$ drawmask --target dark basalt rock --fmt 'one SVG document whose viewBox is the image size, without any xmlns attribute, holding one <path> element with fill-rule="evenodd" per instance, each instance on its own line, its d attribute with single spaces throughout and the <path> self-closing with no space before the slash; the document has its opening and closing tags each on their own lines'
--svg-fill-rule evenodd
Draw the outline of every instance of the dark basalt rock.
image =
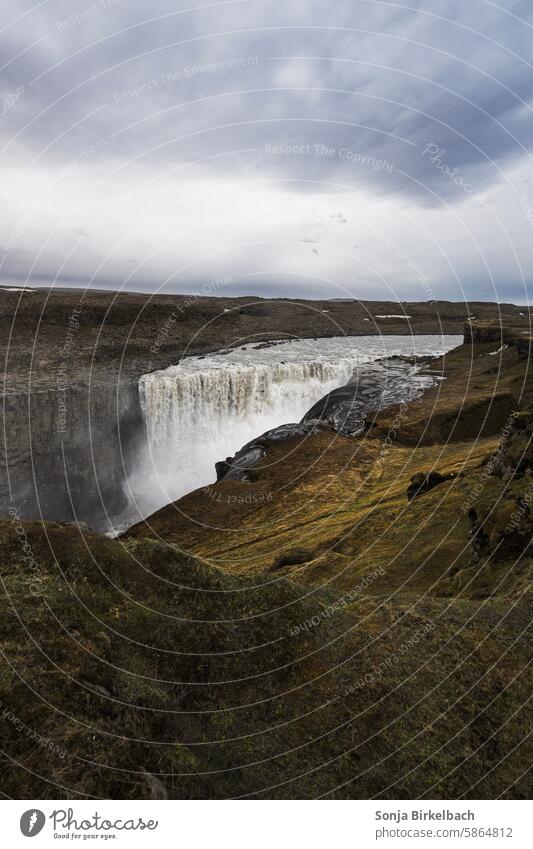
<svg viewBox="0 0 533 849">
<path fill-rule="evenodd" d="M 249 481 L 250 479 L 248 472 L 252 468 L 259 463 L 266 453 L 266 449 L 260 445 L 252 444 L 244 451 L 239 453 L 232 459 L 230 458 L 226 460 L 226 465 L 230 468 L 224 475 L 223 480 L 232 480 Z"/>
<path fill-rule="evenodd" d="M 216 464 L 217 480 L 237 480 L 250 483 L 252 477 L 250 470 L 264 458 L 270 446 L 283 441 L 323 431 L 336 432 L 343 436 L 356 437 L 365 432 L 370 426 L 367 418 L 372 412 L 376 412 L 391 404 L 408 401 L 418 396 L 423 390 L 434 383 L 435 376 L 420 373 L 411 362 L 398 356 L 386 360 L 365 364 L 358 370 L 351 382 L 328 393 L 310 409 L 299 423 L 284 424 L 251 441 L 232 457 Z M 270 342 L 264 346 L 280 343 Z"/>
<path fill-rule="evenodd" d="M 225 475 L 231 471 L 231 458 L 228 457 L 225 461 L 219 461 L 215 463 L 215 467 L 217 478 L 217 482 L 224 479 Z"/>
<path fill-rule="evenodd" d="M 473 508 L 469 509 L 468 517 L 470 522 L 471 550 L 471 563 L 476 563 L 482 560 L 504 561 L 511 558 L 517 560 L 531 557 L 533 546 L 533 523 L 529 501 L 530 497 L 527 492 L 523 495 L 501 499 L 496 507 L 479 513 Z"/>
<path fill-rule="evenodd" d="M 365 420 L 364 411 L 367 406 L 362 399 L 357 397 L 359 386 L 349 384 L 332 391 L 314 405 L 301 421 L 305 422 L 319 420 L 326 422 L 335 430 L 344 435 L 357 436 L 365 431 Z"/>
<path fill-rule="evenodd" d="M 344 436 L 356 437 L 362 434 L 371 426 L 368 420 L 371 416 L 390 405 L 407 402 L 417 397 L 435 382 L 435 376 L 424 374 L 413 364 L 413 357 L 394 356 L 385 360 L 362 365 L 348 384 L 330 392 L 314 405 L 303 418 L 302 422 L 316 419 L 327 422 L 334 430 Z"/>
<path fill-rule="evenodd" d="M 268 301 L 264 302 L 256 302 L 245 305 L 238 311 L 240 315 L 252 317 L 266 318 L 272 316 L 272 309 Z"/>
<path fill-rule="evenodd" d="M 307 563 L 313 559 L 313 554 L 310 552 L 304 549 L 295 548 L 285 552 L 281 556 L 277 557 L 272 565 L 272 570 L 276 570 L 288 566 L 301 565 Z"/>
<path fill-rule="evenodd" d="M 14 499 L 18 519 L 38 518 L 86 525 L 94 529 L 106 528 L 109 516 L 118 515 L 128 506 L 126 475 L 136 467 L 139 446 L 145 438 L 144 422 L 136 382 L 126 380 L 86 386 L 69 385 L 66 377 L 63 399 L 55 389 L 23 391 L 6 396 L 3 403 L 4 430 L 7 435 L 0 460 L 0 515 L 8 515 Z"/>
<path fill-rule="evenodd" d="M 411 477 L 411 483 L 407 490 L 407 498 L 410 501 L 419 496 L 430 491 L 435 487 L 453 477 L 453 474 L 444 476 L 437 472 L 432 471 L 426 474 L 422 473 L 418 473 Z"/>
<path fill-rule="evenodd" d="M 237 480 L 249 483 L 252 479 L 251 471 L 266 455 L 268 448 L 275 444 L 297 437 L 301 437 L 319 432 L 330 431 L 332 427 L 321 421 L 310 421 L 303 423 L 291 423 L 282 425 L 263 434 L 246 445 L 235 454 L 233 458 L 228 457 L 225 461 L 216 462 L 217 480 Z"/>
<path fill-rule="evenodd" d="M 488 474 L 507 480 L 520 478 L 527 474 L 533 467 L 533 413 L 529 411 L 513 412 L 503 432 L 497 450 L 486 458 L 485 463 Z"/>
</svg>

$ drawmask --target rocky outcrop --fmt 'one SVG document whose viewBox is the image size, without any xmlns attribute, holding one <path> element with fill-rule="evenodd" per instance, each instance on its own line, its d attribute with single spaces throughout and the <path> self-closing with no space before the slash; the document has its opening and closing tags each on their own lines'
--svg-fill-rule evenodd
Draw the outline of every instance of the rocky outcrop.
<svg viewBox="0 0 533 849">
<path fill-rule="evenodd" d="M 254 480 L 253 470 L 267 454 L 268 449 L 275 445 L 289 440 L 307 436 L 321 432 L 333 430 L 327 423 L 317 420 L 312 420 L 304 422 L 284 424 L 265 433 L 247 444 L 233 456 L 216 464 L 217 481 L 237 481 L 250 482 Z"/>
<path fill-rule="evenodd" d="M 488 474 L 497 476 L 505 480 L 522 477 L 533 470 L 533 413 L 529 410 L 520 412 L 514 411 L 501 435 L 496 451 L 485 459 Z"/>
<path fill-rule="evenodd" d="M 496 485 L 502 489 L 495 504 L 485 503 L 471 507 L 468 513 L 471 541 L 471 562 L 477 563 L 483 559 L 496 561 L 521 560 L 532 556 L 533 550 L 533 414 L 529 411 L 524 411 L 513 416 L 495 451 L 487 458 L 483 465 L 484 480 L 496 479 Z"/>
<path fill-rule="evenodd" d="M 478 344 L 492 343 L 496 346 L 495 350 L 503 350 L 504 346 L 514 346 L 522 356 L 526 356 L 530 353 L 532 340 L 530 318 L 527 314 L 527 320 L 515 321 L 511 320 L 501 321 L 487 320 L 483 321 L 467 322 L 464 331 L 465 343 Z M 522 319 L 526 319 L 525 314 Z"/>
<path fill-rule="evenodd" d="M 305 564 L 312 560 L 314 556 L 313 553 L 305 549 L 297 548 L 286 551 L 275 559 L 272 565 L 272 570 L 276 571 L 285 567 Z"/>
<path fill-rule="evenodd" d="M 526 330 L 517 329 L 514 325 L 503 326 L 480 322 L 469 324 L 466 331 L 465 343 L 431 365 L 426 369 L 438 376 L 438 383 L 423 395 L 418 403 L 411 404 L 407 412 L 398 405 L 393 405 L 377 415 L 372 422 L 374 435 L 415 446 L 478 439 L 502 433 L 529 393 L 529 382 L 524 382 L 524 372 L 527 368 L 527 357 L 523 357 L 523 345 L 530 350 L 530 341 Z"/>
<path fill-rule="evenodd" d="M 431 471 L 427 473 L 420 472 L 412 476 L 410 484 L 407 490 L 407 497 L 409 501 L 432 490 L 437 486 L 456 477 L 453 473 L 443 475 L 435 471 Z"/>
<path fill-rule="evenodd" d="M 424 389 L 434 384 L 435 377 L 423 373 L 412 362 L 410 358 L 394 357 L 387 360 L 362 365 L 349 383 L 328 393 L 309 410 L 299 423 L 284 424 L 260 436 L 248 443 L 234 455 L 216 464 L 217 481 L 239 480 L 248 483 L 254 480 L 252 469 L 266 457 L 269 448 L 281 442 L 322 432 L 333 432 L 343 436 L 357 437 L 363 434 L 369 427 L 366 419 L 369 415 L 397 402 L 406 403 L 421 394 Z"/>
<path fill-rule="evenodd" d="M 365 364 L 358 369 L 349 383 L 328 393 L 309 410 L 303 418 L 302 422 L 320 420 L 330 425 L 337 433 L 347 436 L 356 437 L 364 433 L 371 425 L 369 421 L 372 415 L 393 404 L 406 403 L 421 395 L 424 390 L 432 386 L 437 381 L 434 375 L 423 373 L 421 364 L 411 357 L 394 356 L 371 364 Z"/>
</svg>

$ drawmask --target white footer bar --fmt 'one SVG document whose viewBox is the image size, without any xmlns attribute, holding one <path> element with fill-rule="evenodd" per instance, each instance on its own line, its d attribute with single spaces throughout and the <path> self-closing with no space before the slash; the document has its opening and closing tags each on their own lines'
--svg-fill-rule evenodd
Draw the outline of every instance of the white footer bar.
<svg viewBox="0 0 533 849">
<path fill-rule="evenodd" d="M 453 841 L 453 847 L 508 847 L 514 849 L 533 846 L 532 831 L 527 802 L 509 801 L 423 801 L 151 801 L 36 801 L 1 801 L 2 843 L 7 847 L 31 845 L 35 847 L 85 845 L 128 847 L 144 846 L 162 849 L 169 847 L 232 849 L 333 849 L 365 849 L 370 846 L 385 847 L 447 846 Z"/>
</svg>

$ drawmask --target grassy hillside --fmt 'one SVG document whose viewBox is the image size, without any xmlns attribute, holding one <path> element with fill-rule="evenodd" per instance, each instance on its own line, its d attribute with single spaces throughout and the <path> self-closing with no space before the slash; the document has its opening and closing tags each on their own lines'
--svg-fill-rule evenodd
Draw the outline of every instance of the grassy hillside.
<svg viewBox="0 0 533 849">
<path fill-rule="evenodd" d="M 531 791 L 528 779 L 530 615 L 532 455 L 532 394 L 528 337 L 509 328 L 504 351 L 493 330 L 480 327 L 473 340 L 431 367 L 447 379 L 406 409 L 387 410 L 368 423 L 365 437 L 356 441 L 325 432 L 275 445 L 256 468 L 252 483 L 224 481 L 180 499 L 115 541 L 70 526 L 18 522 L 16 516 L 0 523 L 2 562 L 0 716 L 4 768 L 3 793 L 14 798 L 201 798 L 526 798 Z"/>
<path fill-rule="evenodd" d="M 382 593 L 381 597 L 314 590 L 310 595 L 296 581 L 237 578 L 180 555 L 165 543 L 131 540 L 124 546 L 62 526 L 26 526 L 27 541 L 41 572 L 34 574 L 21 559 L 20 537 L 15 528 L 4 523 L 2 530 L 4 558 L 1 697 L 4 764 L 3 792 L 11 797 L 213 798 L 243 796 L 291 798 L 327 796 L 341 798 L 382 796 L 386 798 L 525 795 L 527 682 L 522 675 L 528 659 L 524 633 L 528 611 L 521 598 L 501 597 L 490 603 Z M 382 591 L 379 573 L 370 592 Z"/>
</svg>

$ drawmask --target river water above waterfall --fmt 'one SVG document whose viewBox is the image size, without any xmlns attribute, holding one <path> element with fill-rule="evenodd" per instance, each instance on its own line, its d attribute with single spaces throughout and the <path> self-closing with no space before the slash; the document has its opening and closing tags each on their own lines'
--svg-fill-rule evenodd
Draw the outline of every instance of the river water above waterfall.
<svg viewBox="0 0 533 849">
<path fill-rule="evenodd" d="M 326 394 L 364 375 L 365 366 L 385 357 L 398 356 L 439 356 L 462 342 L 460 336 L 370 336 L 366 337 L 339 337 L 253 344 L 206 356 L 185 358 L 177 365 L 143 376 L 139 382 L 139 395 L 147 433 L 147 445 L 134 474 L 129 476 L 128 485 L 131 507 L 117 525 L 130 524 L 197 488 L 216 480 L 215 463 L 234 453 L 246 443 L 264 432 L 284 423 L 297 422 Z M 410 381 L 416 370 L 405 363 L 406 398 Z"/>
</svg>

